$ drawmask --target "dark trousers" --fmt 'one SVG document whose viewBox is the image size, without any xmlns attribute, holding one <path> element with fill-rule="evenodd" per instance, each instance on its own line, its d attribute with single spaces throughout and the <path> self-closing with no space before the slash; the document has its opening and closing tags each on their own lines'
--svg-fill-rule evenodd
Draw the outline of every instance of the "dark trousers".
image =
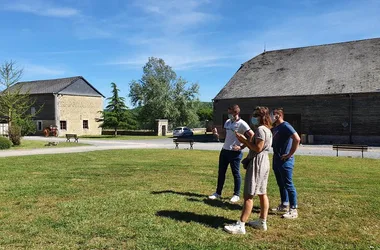
<svg viewBox="0 0 380 250">
<path fill-rule="evenodd" d="M 241 183 L 240 168 L 240 163 L 243 155 L 242 151 L 234 151 L 222 149 L 220 153 L 219 160 L 218 182 L 217 185 L 216 193 L 220 195 L 222 194 L 222 190 L 225 182 L 226 172 L 229 164 L 230 164 L 232 172 L 234 179 L 234 195 L 235 195 L 239 196 L 240 192 Z"/>
</svg>

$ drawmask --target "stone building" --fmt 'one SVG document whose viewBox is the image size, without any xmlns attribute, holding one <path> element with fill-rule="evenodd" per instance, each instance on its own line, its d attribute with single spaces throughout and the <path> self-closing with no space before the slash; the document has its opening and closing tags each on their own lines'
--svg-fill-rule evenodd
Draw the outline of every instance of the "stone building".
<svg viewBox="0 0 380 250">
<path fill-rule="evenodd" d="M 241 107 L 243 119 L 248 121 L 255 106 L 267 106 L 271 109 L 278 107 L 283 107 L 285 111 L 285 119 L 294 125 L 299 134 L 312 135 L 313 143 L 360 143 L 372 145 L 380 145 L 380 38 L 371 39 L 316 46 L 271 51 L 265 52 L 244 63 L 213 100 L 214 110 L 214 123 L 220 132 L 224 122 L 227 118 L 227 107 L 232 104 L 237 104 Z"/>
<path fill-rule="evenodd" d="M 35 120 L 37 128 L 37 134 L 41 134 L 44 128 L 52 126 L 57 126 L 59 130 L 59 135 L 62 136 L 66 134 L 89 135 L 100 135 L 101 131 L 99 119 L 102 113 L 98 112 L 103 110 L 103 100 L 104 96 L 97 90 L 85 79 L 81 76 L 47 80 L 41 80 L 24 82 L 20 82 L 13 86 L 13 88 L 20 88 L 22 93 L 28 92 L 31 98 L 35 101 L 33 106 L 30 111 L 32 114 L 36 113 L 34 120 Z"/>
<path fill-rule="evenodd" d="M 7 136 L 8 134 L 8 117 L 2 116 L 0 116 L 0 136 Z"/>
</svg>

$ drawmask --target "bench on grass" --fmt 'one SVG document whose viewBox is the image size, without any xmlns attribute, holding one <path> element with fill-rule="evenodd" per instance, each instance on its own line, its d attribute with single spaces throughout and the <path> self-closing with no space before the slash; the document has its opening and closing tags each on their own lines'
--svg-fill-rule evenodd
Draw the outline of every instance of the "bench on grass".
<svg viewBox="0 0 380 250">
<path fill-rule="evenodd" d="M 337 152 L 337 157 L 340 150 L 341 151 L 361 151 L 362 153 L 362 158 L 364 158 L 364 153 L 362 152 L 367 152 L 368 150 L 368 146 L 366 145 L 362 145 L 344 144 L 337 144 L 333 145 L 333 150 L 336 150 Z"/>
<path fill-rule="evenodd" d="M 176 147 L 175 145 L 175 149 L 179 149 L 179 146 L 178 148 L 179 144 L 182 144 L 180 143 L 184 144 L 189 143 L 190 145 L 190 149 L 193 149 L 194 140 L 189 138 L 184 138 L 178 137 L 180 138 L 175 138 L 173 139 L 173 143 L 175 143 Z"/>
<path fill-rule="evenodd" d="M 74 139 L 75 140 L 73 141 L 78 143 L 78 139 L 79 139 L 77 135 L 78 134 L 66 134 L 66 142 L 70 142 L 70 139 Z"/>
</svg>

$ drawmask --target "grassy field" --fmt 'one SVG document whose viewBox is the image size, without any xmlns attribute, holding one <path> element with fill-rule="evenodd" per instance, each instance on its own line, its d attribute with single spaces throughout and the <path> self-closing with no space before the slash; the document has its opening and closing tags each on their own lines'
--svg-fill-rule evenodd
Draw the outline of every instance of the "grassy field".
<svg viewBox="0 0 380 250">
<path fill-rule="evenodd" d="M 235 221 L 240 216 L 241 204 L 230 204 L 228 200 L 232 194 L 232 175 L 228 171 L 223 200 L 213 201 L 206 199 L 215 189 L 217 171 L 218 151 L 179 150 L 117 150 L 61 155 L 47 155 L 3 158 L 0 162 L 0 205 L 0 249 L 26 248 L 31 249 L 305 249 L 380 249 L 380 161 L 371 159 L 297 156 L 294 180 L 299 194 L 299 220 L 285 220 L 271 213 L 268 220 L 268 232 L 262 232 L 247 227 L 247 235 L 229 235 L 222 230 L 223 224 Z M 279 196 L 272 171 L 268 191 L 272 207 L 278 205 Z M 258 218 L 258 199 L 251 219 Z"/>
<path fill-rule="evenodd" d="M 59 142 L 58 145 L 54 146 L 44 146 L 49 142 L 45 141 L 40 141 L 26 140 L 22 140 L 21 145 L 17 146 L 13 146 L 9 149 L 31 149 L 42 148 L 46 148 L 69 147 L 73 147 L 89 145 L 89 144 L 82 143 L 66 142 Z"/>
</svg>

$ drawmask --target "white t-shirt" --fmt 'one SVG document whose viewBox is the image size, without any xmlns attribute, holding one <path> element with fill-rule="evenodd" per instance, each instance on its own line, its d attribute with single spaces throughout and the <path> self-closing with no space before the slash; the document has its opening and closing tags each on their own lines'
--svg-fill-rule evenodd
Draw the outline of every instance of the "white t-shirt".
<svg viewBox="0 0 380 250">
<path fill-rule="evenodd" d="M 244 120 L 240 119 L 236 121 L 232 121 L 229 119 L 225 122 L 224 127 L 226 130 L 226 134 L 225 141 L 223 147 L 223 149 L 228 150 L 233 150 L 233 146 L 236 145 L 241 145 L 236 136 L 234 131 L 236 131 L 239 133 L 244 135 L 244 133 L 250 130 L 249 126 Z"/>
</svg>

